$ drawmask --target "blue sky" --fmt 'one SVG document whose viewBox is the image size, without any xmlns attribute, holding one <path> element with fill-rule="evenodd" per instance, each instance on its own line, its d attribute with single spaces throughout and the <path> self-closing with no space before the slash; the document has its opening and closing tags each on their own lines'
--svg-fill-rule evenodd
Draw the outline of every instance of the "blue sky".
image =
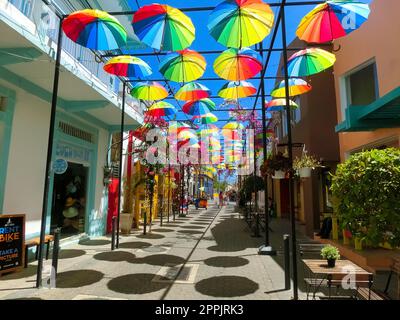
<svg viewBox="0 0 400 320">
<path fill-rule="evenodd" d="M 207 24 L 209 11 L 202 11 L 198 12 L 185 12 L 192 20 L 196 28 L 196 38 L 190 48 L 198 51 L 209 50 L 224 50 L 226 48 L 218 43 L 208 34 Z M 288 44 L 295 38 L 295 32 L 298 25 L 304 15 L 314 8 L 314 5 L 286 7 L 287 35 Z M 199 0 L 165 0 L 158 3 L 167 4 L 177 8 L 200 7 L 213 7 L 219 4 L 223 0 L 209 0 L 205 1 Z M 149 78 L 154 79 L 163 79 L 162 75 L 158 71 L 158 59 L 155 57 L 141 57 L 153 68 L 153 75 Z M 275 76 L 281 53 L 273 52 L 266 75 L 271 76 Z M 209 54 L 205 56 L 207 63 L 207 69 L 203 77 L 216 77 L 212 65 L 218 54 Z M 218 91 L 226 81 L 222 80 L 220 81 L 211 81 L 203 82 L 203 84 L 210 88 L 213 95 L 217 95 Z M 253 108 L 255 98 L 240 99 L 241 105 L 245 108 Z M 271 91 L 275 82 L 274 80 L 265 80 L 266 94 Z M 215 112 L 218 118 L 224 120 L 229 118 L 228 112 Z M 275 48 L 282 48 L 281 33 L 279 32 L 275 44 Z M 177 117 L 178 120 L 187 120 L 191 118 L 182 112 L 178 112 Z M 264 39 L 263 45 L 265 49 L 269 47 L 271 39 L 271 34 Z M 148 0 L 137 0 L 140 6 L 154 3 L 156 1 Z M 136 0 L 127 0 L 133 10 L 138 10 Z M 130 52 L 132 55 L 136 52 L 151 52 L 151 49 L 139 49 Z M 260 80 L 248 80 L 258 88 Z M 179 84 L 170 82 L 171 86 L 176 90 L 180 88 Z M 218 107 L 223 101 L 223 99 L 213 99 Z M 173 104 L 179 109 L 178 103 L 174 100 L 166 100 Z M 227 121 L 221 121 L 216 124 L 222 127 Z M 278 7 L 272 7 L 272 9 L 277 15 Z M 279 3 L 281 0 L 274 0 L 269 3 Z M 261 108 L 261 100 L 259 100 L 257 108 Z M 298 2 L 302 0 L 290 0 L 290 2 Z M 161 61 L 164 56 L 160 56 Z M 266 55 L 264 53 L 264 61 Z M 183 106 L 181 101 L 180 106 Z"/>
</svg>

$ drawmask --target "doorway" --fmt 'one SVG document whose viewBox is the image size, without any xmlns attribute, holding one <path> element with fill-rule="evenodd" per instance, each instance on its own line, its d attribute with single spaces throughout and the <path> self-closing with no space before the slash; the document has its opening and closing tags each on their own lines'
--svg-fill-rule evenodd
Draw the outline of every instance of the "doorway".
<svg viewBox="0 0 400 320">
<path fill-rule="evenodd" d="M 287 179 L 284 179 L 280 180 L 280 194 L 281 214 L 281 218 L 290 218 L 290 208 L 289 201 L 290 203 L 289 190 L 289 180 Z"/>
<path fill-rule="evenodd" d="M 51 218 L 51 230 L 57 228 L 61 228 L 61 238 L 64 238 L 83 233 L 85 232 L 85 224 L 87 196 L 87 184 L 89 168 L 79 163 L 68 162 L 68 168 L 64 174 L 54 174 L 54 183 L 52 207 Z"/>
</svg>

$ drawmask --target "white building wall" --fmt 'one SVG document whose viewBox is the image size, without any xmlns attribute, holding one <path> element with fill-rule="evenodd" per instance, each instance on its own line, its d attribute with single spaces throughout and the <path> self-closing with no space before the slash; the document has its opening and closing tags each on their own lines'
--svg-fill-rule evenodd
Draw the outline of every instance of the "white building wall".
<svg viewBox="0 0 400 320">
<path fill-rule="evenodd" d="M 14 117 L 12 127 L 11 140 L 5 189 L 3 212 L 7 214 L 26 214 L 26 234 L 38 233 L 40 229 L 40 223 L 42 208 L 42 201 L 44 185 L 45 168 L 47 149 L 48 132 L 50 117 L 50 109 L 48 104 L 38 98 L 23 91 L 19 91 L 16 96 L 16 103 Z"/>
</svg>

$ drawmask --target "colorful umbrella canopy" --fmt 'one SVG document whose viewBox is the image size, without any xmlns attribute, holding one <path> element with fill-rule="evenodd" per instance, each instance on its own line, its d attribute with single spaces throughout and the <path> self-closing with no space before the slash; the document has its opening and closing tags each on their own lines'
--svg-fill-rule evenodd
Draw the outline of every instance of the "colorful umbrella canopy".
<svg viewBox="0 0 400 320">
<path fill-rule="evenodd" d="M 238 122 L 231 122 L 227 123 L 227 124 L 223 126 L 223 129 L 228 130 L 241 130 L 245 129 L 244 125 Z"/>
<path fill-rule="evenodd" d="M 260 61 L 260 57 L 257 52 L 251 49 L 247 48 L 239 49 L 231 48 L 226 50 L 219 55 L 215 61 L 213 66 L 216 74 L 220 77 L 227 80 L 232 81 L 246 80 L 253 77 L 257 74 L 262 70 L 262 64 Z"/>
<path fill-rule="evenodd" d="M 104 66 L 103 68 L 107 73 L 119 76 L 131 78 L 141 78 L 146 77 L 152 74 L 152 70 L 148 64 L 139 58 L 133 56 L 129 56 L 123 55 L 125 56 L 119 56 L 111 58 Z"/>
<path fill-rule="evenodd" d="M 134 84 L 132 90 L 131 89 L 131 94 L 134 98 L 143 100 L 148 101 L 161 100 L 167 97 L 168 96 L 168 92 L 167 91 L 160 83 L 152 81 L 148 81 L 144 82 L 138 82 Z"/>
<path fill-rule="evenodd" d="M 205 99 L 194 101 L 190 101 L 185 104 L 184 105 L 182 109 L 184 113 L 195 116 L 199 116 L 207 114 L 211 111 L 215 110 L 215 103 L 206 97 Z"/>
<path fill-rule="evenodd" d="M 132 25 L 135 33 L 142 42 L 157 50 L 174 51 L 182 50 L 190 46 L 195 37 L 195 28 L 190 18 L 179 10 L 170 6 L 161 4 L 153 4 L 141 7 L 134 15 Z"/>
<path fill-rule="evenodd" d="M 159 70 L 167 79 L 176 82 L 188 82 L 193 81 L 199 78 L 204 74 L 206 67 L 206 61 L 204 57 L 195 51 L 190 49 L 186 49 L 181 51 L 173 52 L 167 55 L 160 65 Z"/>
<path fill-rule="evenodd" d="M 151 107 L 150 107 L 146 113 L 146 115 L 155 117 L 170 116 L 176 114 L 177 110 L 174 106 L 166 102 L 162 101 L 154 103 Z"/>
<path fill-rule="evenodd" d="M 370 12 L 369 5 L 358 1 L 335 0 L 337 1 L 328 1 L 325 3 L 318 5 L 302 19 L 297 29 L 296 34 L 300 39 L 310 43 L 323 43 L 330 42 L 336 39 L 343 37 L 357 29 L 368 19 Z"/>
<path fill-rule="evenodd" d="M 286 103 L 286 99 L 282 98 L 278 99 L 274 99 L 264 105 L 267 107 L 267 111 L 282 111 L 285 109 Z M 291 109 L 296 109 L 300 107 L 292 100 L 289 100 L 289 105 L 293 108 Z"/>
<path fill-rule="evenodd" d="M 120 48 L 126 45 L 127 39 L 127 34 L 124 28 L 116 18 L 103 11 L 90 9 L 85 9 L 71 14 L 62 22 L 62 29 L 69 39 L 83 46 L 95 50 L 112 50 Z"/>
<path fill-rule="evenodd" d="M 218 42 L 227 47 L 236 48 L 240 48 L 253 45 L 262 41 L 270 32 L 274 22 L 274 15 L 269 5 L 260 0 L 225 0 L 216 7 L 209 16 L 208 28 L 211 34 Z"/>
<path fill-rule="evenodd" d="M 175 94 L 175 98 L 179 100 L 186 101 L 193 101 L 205 98 L 207 98 L 210 96 L 211 92 L 207 87 L 199 83 L 195 82 L 191 82 L 186 84 L 178 90 L 179 91 Z"/>
<path fill-rule="evenodd" d="M 244 98 L 253 95 L 257 92 L 257 89 L 250 83 L 246 81 L 242 81 L 236 82 L 232 81 L 227 83 L 222 87 L 218 93 L 219 96 L 225 99 L 234 99 L 236 100 L 240 98 Z"/>
<path fill-rule="evenodd" d="M 178 133 L 178 139 L 181 140 L 185 140 L 193 138 L 196 138 L 197 140 L 197 136 L 196 133 L 192 130 L 188 129 L 186 130 L 182 130 L 182 131 Z"/>
<path fill-rule="evenodd" d="M 192 119 L 202 124 L 207 124 L 214 123 L 218 121 L 218 118 L 212 113 L 208 113 L 200 116 L 194 116 Z"/>
<path fill-rule="evenodd" d="M 290 76 L 295 77 L 299 77 L 308 76 L 319 73 L 333 66 L 336 60 L 335 55 L 329 52 L 319 48 L 309 48 L 300 51 L 291 56 L 288 61 L 288 72 Z"/>
<path fill-rule="evenodd" d="M 199 134 L 202 135 L 208 135 L 218 133 L 219 129 L 217 126 L 210 124 L 205 124 L 207 125 L 203 125 L 199 126 L 198 131 Z"/>
<path fill-rule="evenodd" d="M 312 88 L 312 86 L 305 81 L 305 80 L 297 78 L 291 78 L 293 79 L 289 79 L 289 96 L 291 97 L 303 94 L 309 92 Z M 275 98 L 285 98 L 286 96 L 285 84 L 285 80 L 282 80 L 275 88 L 271 93 L 271 96 Z"/>
</svg>

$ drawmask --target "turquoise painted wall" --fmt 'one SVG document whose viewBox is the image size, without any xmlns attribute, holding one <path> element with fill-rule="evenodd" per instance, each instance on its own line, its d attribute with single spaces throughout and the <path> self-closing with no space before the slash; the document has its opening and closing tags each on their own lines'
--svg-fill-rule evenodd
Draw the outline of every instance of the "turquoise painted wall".
<svg viewBox="0 0 400 320">
<path fill-rule="evenodd" d="M 3 132 L 2 137 L 0 141 L 0 214 L 4 213 L 3 212 L 3 207 L 5 188 L 7 173 L 8 162 L 11 134 L 12 124 L 14 113 L 16 99 L 16 95 L 14 91 L 0 85 L 0 97 L 4 98 L 5 104 L 5 110 L 0 112 L 0 124 L 3 128 Z"/>
</svg>

